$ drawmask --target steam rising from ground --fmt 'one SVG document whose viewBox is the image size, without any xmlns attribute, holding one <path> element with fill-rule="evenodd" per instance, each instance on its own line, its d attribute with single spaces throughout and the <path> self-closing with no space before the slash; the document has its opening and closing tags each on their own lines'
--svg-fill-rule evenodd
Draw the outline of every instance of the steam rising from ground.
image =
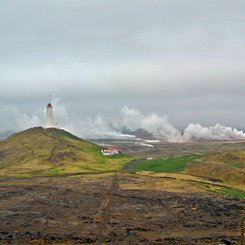
<svg viewBox="0 0 245 245">
<path fill-rule="evenodd" d="M 155 138 L 164 140 L 168 142 L 185 142 L 193 140 L 245 140 L 245 134 L 243 131 L 239 131 L 230 127 L 226 127 L 219 124 L 211 127 L 205 127 L 199 124 L 190 123 L 184 131 L 183 133 L 172 125 L 169 121 L 166 115 L 161 116 L 153 113 L 154 114 L 145 115 L 138 110 L 124 106 L 121 110 L 119 114 L 116 118 L 111 118 L 109 119 L 102 115 L 98 115 L 93 119 L 88 117 L 86 120 L 80 121 L 75 125 L 70 130 L 84 138 L 129 138 L 134 137 L 134 132 L 140 129 L 144 129 Z M 128 132 L 128 134 L 122 133 L 124 132 Z"/>
<path fill-rule="evenodd" d="M 203 127 L 203 126 L 199 124 L 194 124 L 192 123 L 188 125 L 188 126 L 184 131 L 183 137 L 185 141 L 196 139 L 197 140 L 238 140 L 245 139 L 245 135 L 243 131 L 239 131 L 230 127 L 226 127 L 219 124 L 214 125 L 216 126 L 210 127 Z"/>
<path fill-rule="evenodd" d="M 152 134 L 154 137 L 166 140 L 167 141 L 179 141 L 179 140 L 181 136 L 181 132 L 173 126 L 170 123 L 165 115 L 164 116 L 160 116 L 156 114 L 145 115 L 143 114 L 139 111 L 133 108 L 126 107 L 122 107 L 120 115 L 119 120 L 114 121 L 114 127 L 118 129 L 123 128 L 129 129 L 131 131 L 135 131 L 139 129 L 143 129 Z"/>
<path fill-rule="evenodd" d="M 122 139 L 135 138 L 135 133 L 138 130 L 145 130 L 142 132 L 146 132 L 144 139 L 148 139 L 149 134 L 154 138 L 163 140 L 169 142 L 185 142 L 195 140 L 245 140 L 245 133 L 232 128 L 223 126 L 219 124 L 211 127 L 205 127 L 196 123 L 190 123 L 183 132 L 182 132 L 171 124 L 166 115 L 151 114 L 145 115 L 138 110 L 124 106 L 116 116 L 110 117 L 100 114 L 94 117 L 84 117 L 84 116 L 73 112 L 68 108 L 60 103 L 58 99 L 54 103 L 54 111 L 55 119 L 58 123 L 58 127 L 63 128 L 83 138 L 92 139 Z M 17 109 L 11 108 L 5 108 L 6 113 L 6 117 L 0 119 L 0 136 L 7 132 L 18 131 L 26 129 L 30 127 L 40 126 L 44 120 L 44 116 L 45 112 L 43 111 L 42 115 L 31 115 L 19 112 Z"/>
</svg>

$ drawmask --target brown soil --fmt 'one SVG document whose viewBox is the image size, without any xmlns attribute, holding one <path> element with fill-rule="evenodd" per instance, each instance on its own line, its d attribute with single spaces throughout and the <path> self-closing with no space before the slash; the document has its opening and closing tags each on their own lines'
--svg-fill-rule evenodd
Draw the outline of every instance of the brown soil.
<svg viewBox="0 0 245 245">
<path fill-rule="evenodd" d="M 245 202 L 237 198 L 202 192 L 170 192 L 163 186 L 159 189 L 159 180 L 156 188 L 151 188 L 154 184 L 154 178 L 123 173 L 118 173 L 109 175 L 73 176 L 61 178 L 53 178 L 11 179 L 0 182 L 0 244 L 82 244 L 86 243 L 95 244 L 186 244 L 241 244 L 241 222 L 244 214 Z"/>
</svg>

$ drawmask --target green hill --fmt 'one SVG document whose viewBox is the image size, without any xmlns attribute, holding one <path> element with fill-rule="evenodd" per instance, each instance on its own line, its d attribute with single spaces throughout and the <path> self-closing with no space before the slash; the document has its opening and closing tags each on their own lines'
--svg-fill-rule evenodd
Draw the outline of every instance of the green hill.
<svg viewBox="0 0 245 245">
<path fill-rule="evenodd" d="M 198 163 L 188 165 L 185 169 L 185 173 L 202 176 L 206 176 L 212 178 L 216 178 L 221 180 L 226 183 L 240 187 L 245 188 L 245 152 L 237 150 L 235 151 L 225 152 L 212 154 L 199 159 Z"/>
<path fill-rule="evenodd" d="M 182 180 L 183 179 L 203 183 L 206 181 L 211 182 L 215 184 L 238 188 L 239 189 L 245 191 L 245 151 L 236 150 L 227 152 L 216 153 L 204 156 L 202 155 L 195 155 L 170 157 L 157 159 L 154 159 L 150 161 L 145 159 L 138 160 L 136 164 L 129 168 L 127 168 L 129 172 L 134 173 L 142 171 L 148 171 L 150 176 L 161 176 L 175 178 Z"/>
<path fill-rule="evenodd" d="M 44 129 L 40 127 L 38 128 L 32 128 L 22 132 L 15 134 L 4 140 L 0 141 L 0 177 L 13 176 L 24 176 L 47 175 L 57 175 L 69 173 L 73 173 L 97 171 L 104 171 L 121 169 L 131 158 L 128 156 L 123 154 L 118 156 L 103 156 L 100 152 L 101 148 L 98 146 L 85 141 L 61 129 Z"/>
</svg>

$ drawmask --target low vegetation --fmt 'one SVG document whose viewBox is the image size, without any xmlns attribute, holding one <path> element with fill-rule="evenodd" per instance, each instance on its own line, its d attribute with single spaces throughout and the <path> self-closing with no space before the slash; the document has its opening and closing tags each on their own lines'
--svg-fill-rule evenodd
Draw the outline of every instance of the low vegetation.
<svg viewBox="0 0 245 245">
<path fill-rule="evenodd" d="M 101 147 L 83 140 L 61 129 L 53 129 L 33 128 L 11 136 L 7 139 L 0 142 L 0 177 L 11 176 L 21 176 L 58 175 L 70 173 L 75 173 L 97 171 L 121 170 L 133 157 L 123 154 L 116 156 L 104 156 L 100 153 Z"/>
<path fill-rule="evenodd" d="M 228 184 L 230 186 L 234 186 L 240 189 L 245 190 L 245 151 L 240 151 L 236 150 L 234 151 L 217 153 L 208 155 L 200 159 L 198 163 L 194 165 L 190 165 L 186 167 L 184 171 L 186 174 L 195 175 L 218 179 L 224 183 Z"/>
<path fill-rule="evenodd" d="M 225 152 L 212 154 L 204 156 L 200 155 L 195 155 L 172 157 L 149 160 L 139 160 L 127 170 L 132 173 L 140 172 L 141 175 L 146 175 L 154 177 L 170 178 L 174 181 L 192 182 L 193 185 L 207 183 L 208 187 L 203 190 L 212 192 L 244 198 L 245 194 L 245 169 L 244 165 L 245 161 L 245 152 L 241 151 L 235 151 L 231 152 Z"/>
<path fill-rule="evenodd" d="M 159 173 L 162 172 L 174 173 L 183 171 L 186 165 L 196 163 L 201 156 L 199 155 L 192 155 L 188 156 L 182 156 L 165 158 L 141 161 L 141 162 L 129 171 L 133 173 L 140 171 L 151 171 Z"/>
<path fill-rule="evenodd" d="M 63 130 L 57 129 L 32 128 L 12 136 L 0 142 L 0 178 L 5 178 L 10 176 L 15 177 L 46 176 L 58 176 L 68 174 L 109 171 L 120 170 L 124 169 L 132 173 L 141 172 L 141 176 L 142 174 L 165 178 L 171 188 L 181 185 L 188 191 L 192 190 L 209 191 L 244 198 L 245 188 L 245 151 L 234 150 L 229 152 L 223 152 L 206 155 L 196 154 L 154 159 L 150 160 L 142 159 L 136 159 L 125 154 L 114 156 L 103 156 L 100 152 L 101 148 L 97 145 L 85 141 Z M 202 183 L 206 183 L 211 187 L 203 188 Z"/>
<path fill-rule="evenodd" d="M 245 192 L 240 190 L 224 187 L 218 187 L 220 188 L 215 188 L 208 190 L 209 192 L 220 193 L 231 196 L 238 197 L 244 199 L 245 199 Z"/>
</svg>

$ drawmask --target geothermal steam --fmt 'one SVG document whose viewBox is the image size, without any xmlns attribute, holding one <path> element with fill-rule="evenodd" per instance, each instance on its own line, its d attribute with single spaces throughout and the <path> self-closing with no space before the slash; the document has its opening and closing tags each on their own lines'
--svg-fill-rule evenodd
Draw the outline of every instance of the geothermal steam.
<svg viewBox="0 0 245 245">
<path fill-rule="evenodd" d="M 190 123 L 184 131 L 183 133 L 178 129 L 173 126 L 165 115 L 161 116 L 156 114 L 145 115 L 138 110 L 124 106 L 120 111 L 119 115 L 115 118 L 109 119 L 102 115 L 98 115 L 94 118 L 88 118 L 84 120 L 77 120 L 76 125 L 68 123 L 65 127 L 83 138 L 118 138 L 116 139 L 134 137 L 134 132 L 140 129 L 144 129 L 154 137 L 169 142 L 185 142 L 193 140 L 241 140 L 245 140 L 245 134 L 243 131 L 239 131 L 230 127 L 226 127 L 219 124 L 211 127 L 205 127 L 199 124 Z M 131 133 L 132 134 L 123 134 L 124 131 Z"/>
<path fill-rule="evenodd" d="M 245 139 L 245 135 L 243 131 L 239 131 L 230 127 L 226 127 L 219 124 L 214 125 L 216 126 L 210 127 L 203 127 L 203 126 L 199 124 L 194 124 L 192 123 L 188 125 L 188 126 L 184 131 L 183 137 L 184 141 L 195 140 L 193 139 L 200 140 L 240 140 Z"/>
<path fill-rule="evenodd" d="M 63 128 L 83 138 L 92 139 L 118 139 L 135 137 L 134 134 L 137 130 L 145 130 L 150 135 L 157 139 L 161 139 L 168 142 L 185 142 L 193 140 L 245 140 L 245 133 L 232 128 L 223 126 L 219 124 L 211 127 L 205 127 L 199 124 L 190 123 L 183 132 L 173 126 L 165 115 L 161 116 L 153 113 L 146 115 L 136 109 L 127 107 L 123 107 L 115 118 L 110 118 L 103 115 L 98 115 L 94 117 L 85 117 L 74 113 L 58 101 L 54 101 L 54 109 L 55 119 L 58 123 L 58 127 Z M 13 132 L 40 125 L 43 117 L 42 115 L 30 116 L 21 112 L 14 108 L 6 108 L 6 116 L 0 119 L 0 135 L 4 135 L 4 133 L 9 131 Z M 145 139 L 149 139 L 146 134 Z"/>
</svg>

